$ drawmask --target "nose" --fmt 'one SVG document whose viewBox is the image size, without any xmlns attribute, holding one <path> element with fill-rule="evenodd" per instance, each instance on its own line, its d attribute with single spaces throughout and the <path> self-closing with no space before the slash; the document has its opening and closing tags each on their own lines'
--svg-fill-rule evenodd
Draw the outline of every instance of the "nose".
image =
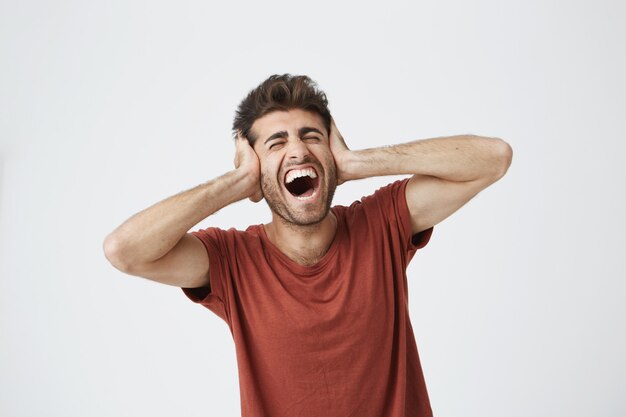
<svg viewBox="0 0 626 417">
<path fill-rule="evenodd" d="M 298 161 L 303 160 L 310 154 L 309 150 L 307 146 L 303 141 L 299 139 L 295 139 L 287 143 L 287 159 L 292 160 Z"/>
</svg>

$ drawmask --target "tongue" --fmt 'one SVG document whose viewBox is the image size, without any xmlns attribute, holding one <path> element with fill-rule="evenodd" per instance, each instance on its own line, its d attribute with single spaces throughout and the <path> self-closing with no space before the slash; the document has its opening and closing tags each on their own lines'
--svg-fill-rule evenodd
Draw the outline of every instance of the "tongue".
<svg viewBox="0 0 626 417">
<path fill-rule="evenodd" d="M 309 188 L 303 193 L 297 196 L 298 197 L 308 197 L 312 195 L 314 191 L 314 189 L 313 188 Z"/>
</svg>

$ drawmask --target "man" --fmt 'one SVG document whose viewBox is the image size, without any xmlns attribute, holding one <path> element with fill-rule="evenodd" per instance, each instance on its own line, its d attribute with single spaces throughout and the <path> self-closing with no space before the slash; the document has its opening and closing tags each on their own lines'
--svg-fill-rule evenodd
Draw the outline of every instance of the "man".
<svg viewBox="0 0 626 417">
<path fill-rule="evenodd" d="M 466 135 L 420 140 L 400 145 L 355 151 L 348 149 L 328 110 L 326 97 L 307 76 L 271 75 L 241 102 L 232 128 L 236 134 L 235 170 L 156 204 L 130 218 L 107 237 L 104 243 L 105 255 L 120 271 L 180 287 L 191 300 L 206 306 L 227 323 L 235 341 L 240 382 L 242 415 L 253 417 L 321 416 L 328 417 L 420 417 L 432 414 L 409 315 L 406 268 L 414 253 L 428 243 L 434 226 L 504 175 L 512 160 L 512 148 L 501 139 Z M 210 228 L 187 233 L 194 225 L 218 210 L 247 197 L 256 202 L 264 198 L 273 212 L 271 223 L 251 226 L 245 231 Z M 391 183 L 352 205 L 330 207 L 336 186 L 346 181 L 374 176 L 412 174 L 410 178 Z"/>
</svg>

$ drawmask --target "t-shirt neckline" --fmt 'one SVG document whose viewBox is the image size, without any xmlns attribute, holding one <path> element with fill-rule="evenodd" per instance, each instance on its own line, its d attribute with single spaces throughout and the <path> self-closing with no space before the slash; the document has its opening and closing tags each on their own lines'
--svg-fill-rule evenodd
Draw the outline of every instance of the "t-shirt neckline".
<svg viewBox="0 0 626 417">
<path fill-rule="evenodd" d="M 258 225 L 260 237 L 264 246 L 269 249 L 272 254 L 294 273 L 301 275 L 313 275 L 322 270 L 334 259 L 340 245 L 340 241 L 343 237 L 344 233 L 343 226 L 343 220 L 335 209 L 335 207 L 331 207 L 332 213 L 336 216 L 337 224 L 335 234 L 328 250 L 316 264 L 308 266 L 302 265 L 292 260 L 273 244 L 268 237 L 263 224 Z"/>
</svg>

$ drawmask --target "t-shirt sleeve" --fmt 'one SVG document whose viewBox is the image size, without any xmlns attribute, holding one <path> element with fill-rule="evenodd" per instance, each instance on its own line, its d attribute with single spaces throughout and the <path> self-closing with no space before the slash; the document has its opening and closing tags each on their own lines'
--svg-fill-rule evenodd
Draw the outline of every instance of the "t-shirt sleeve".
<svg viewBox="0 0 626 417">
<path fill-rule="evenodd" d="M 406 198 L 406 187 L 410 178 L 406 178 L 392 183 L 378 189 L 372 196 L 366 197 L 363 200 L 364 205 L 373 206 L 377 208 L 376 212 L 381 216 L 384 221 L 388 223 L 388 227 L 396 230 L 404 250 L 408 255 L 407 262 L 410 260 L 417 250 L 425 247 L 430 240 L 434 226 L 424 230 L 415 234 L 412 233 L 411 216 Z"/>
<path fill-rule="evenodd" d="M 206 249 L 209 262 L 209 285 L 196 288 L 181 288 L 184 293 L 191 301 L 202 305 L 212 311 L 224 320 L 230 325 L 230 313 L 228 292 L 230 287 L 229 284 L 230 277 L 229 273 L 230 269 L 226 263 L 227 257 L 225 252 L 224 235 L 225 231 L 217 228 L 206 228 L 190 233 L 201 240 Z"/>
</svg>

